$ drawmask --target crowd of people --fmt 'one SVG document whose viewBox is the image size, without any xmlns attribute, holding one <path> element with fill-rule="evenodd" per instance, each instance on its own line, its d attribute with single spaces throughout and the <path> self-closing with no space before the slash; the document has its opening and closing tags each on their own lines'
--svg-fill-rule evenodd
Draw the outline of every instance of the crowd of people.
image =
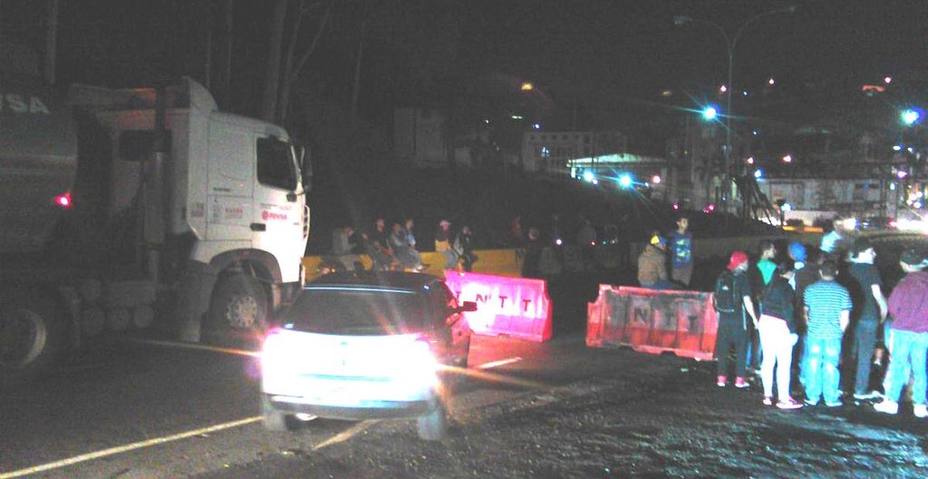
<svg viewBox="0 0 928 479">
<path fill-rule="evenodd" d="M 384 217 L 379 217 L 374 220 L 371 231 L 359 232 L 350 226 L 337 227 L 332 232 L 332 245 L 331 252 L 338 262 L 331 269 L 357 269 L 355 265 L 344 263 L 352 260 L 351 255 L 366 254 L 371 258 L 374 270 L 401 270 L 421 272 L 430 265 L 423 264 L 415 234 L 415 222 L 411 217 L 392 223 L 388 231 Z M 434 238 L 434 251 L 441 253 L 444 260 L 443 268 L 456 269 L 470 271 L 478 258 L 474 251 L 473 231 L 465 224 L 456 232 L 452 231 L 450 222 L 444 218 L 438 223 Z"/>
<path fill-rule="evenodd" d="M 875 264 L 876 252 L 872 243 L 865 238 L 857 238 L 846 252 L 834 247 L 817 250 L 796 242 L 790 243 L 785 256 L 778 261 L 776 246 L 768 240 L 762 243 L 755 262 L 743 250 L 731 253 L 727 266 L 715 282 L 713 302 L 719 321 L 717 339 L 717 386 L 726 387 L 733 371 L 735 388 L 750 388 L 748 372 L 759 374 L 763 389 L 763 404 L 784 409 L 797 409 L 822 403 L 827 407 L 840 407 L 850 398 L 859 405 L 872 403 L 875 410 L 896 415 L 902 390 L 910 383 L 914 415 L 919 418 L 928 417 L 926 402 L 926 353 L 928 346 L 928 260 L 922 251 L 910 249 L 902 253 L 899 265 L 906 274 L 887 299 L 879 271 Z M 792 396 L 794 378 L 804 395 L 803 402 Z M 847 393 L 842 395 L 842 384 L 846 385 Z M 655 248 L 661 248 L 660 237 Z"/>
</svg>

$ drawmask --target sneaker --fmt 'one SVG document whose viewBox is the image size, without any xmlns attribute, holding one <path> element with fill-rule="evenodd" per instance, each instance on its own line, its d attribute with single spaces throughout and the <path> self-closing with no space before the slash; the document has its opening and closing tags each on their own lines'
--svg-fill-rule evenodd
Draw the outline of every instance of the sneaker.
<svg viewBox="0 0 928 479">
<path fill-rule="evenodd" d="M 750 384 L 746 381 L 744 377 L 737 377 L 735 382 L 734 387 L 737 388 L 741 389 L 750 387 Z"/>
<path fill-rule="evenodd" d="M 815 400 L 806 399 L 804 402 L 805 405 L 811 407 L 817 406 L 819 402 L 817 399 Z"/>
<path fill-rule="evenodd" d="M 913 407 L 913 415 L 918 418 L 924 418 L 928 417 L 928 407 L 924 404 L 914 404 Z"/>
<path fill-rule="evenodd" d="M 794 398 L 789 398 L 786 400 L 778 401 L 776 405 L 777 408 L 787 410 L 798 409 L 803 407 L 802 403 L 793 399 Z"/>
<path fill-rule="evenodd" d="M 898 414 L 898 403 L 890 400 L 885 399 L 879 403 L 873 405 L 876 411 L 888 414 Z"/>
<path fill-rule="evenodd" d="M 716 383 L 718 387 L 725 387 L 727 384 L 727 377 L 723 375 L 721 375 L 717 377 L 717 383 Z"/>
<path fill-rule="evenodd" d="M 881 398 L 881 394 L 876 391 L 871 391 L 866 393 L 857 393 L 853 394 L 853 399 L 863 401 L 877 399 Z"/>
<path fill-rule="evenodd" d="M 834 408 L 839 407 L 843 405 L 843 402 L 840 400 L 836 400 L 834 401 L 825 401 L 825 406 L 829 408 Z"/>
<path fill-rule="evenodd" d="M 768 406 L 772 406 L 773 404 L 773 398 L 768 396 L 765 396 L 763 400 L 763 405 Z"/>
</svg>

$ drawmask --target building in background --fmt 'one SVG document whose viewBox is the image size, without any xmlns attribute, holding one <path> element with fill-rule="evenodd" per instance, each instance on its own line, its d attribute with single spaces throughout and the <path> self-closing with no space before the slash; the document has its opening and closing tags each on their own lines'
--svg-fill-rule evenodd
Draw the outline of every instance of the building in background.
<svg viewBox="0 0 928 479">
<path fill-rule="evenodd" d="M 520 162 L 521 169 L 527 172 L 545 173 L 555 175 L 565 175 L 569 173 L 568 161 L 580 158 L 594 157 L 612 155 L 627 151 L 627 138 L 622 133 L 615 131 L 545 131 L 533 130 L 523 134 Z"/>
</svg>

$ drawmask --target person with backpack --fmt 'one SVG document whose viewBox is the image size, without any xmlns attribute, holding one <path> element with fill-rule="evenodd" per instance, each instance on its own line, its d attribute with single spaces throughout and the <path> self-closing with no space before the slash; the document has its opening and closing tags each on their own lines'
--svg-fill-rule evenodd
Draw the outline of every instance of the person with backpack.
<svg viewBox="0 0 928 479">
<path fill-rule="evenodd" d="M 732 253 L 726 270 L 722 272 L 716 282 L 713 298 L 713 305 L 718 314 L 718 328 L 716 348 L 716 354 L 718 361 L 717 386 L 724 388 L 727 384 L 729 361 L 728 354 L 731 349 L 735 349 L 735 388 L 749 388 L 745 377 L 746 369 L 746 353 L 748 325 L 747 320 L 748 315 L 753 324 L 757 325 L 758 321 L 751 296 L 750 285 L 746 274 L 749 264 L 747 253 L 739 250 Z"/>
<path fill-rule="evenodd" d="M 790 282 L 794 274 L 794 266 L 788 260 L 777 266 L 776 274 L 764 289 L 761 299 L 761 314 L 757 328 L 764 353 L 761 369 L 761 376 L 764 392 L 763 404 L 769 406 L 773 405 L 774 370 L 776 369 L 777 402 L 776 407 L 783 409 L 799 409 L 803 404 L 790 396 L 791 368 L 793 347 L 798 339 L 795 317 L 795 294 Z"/>
</svg>

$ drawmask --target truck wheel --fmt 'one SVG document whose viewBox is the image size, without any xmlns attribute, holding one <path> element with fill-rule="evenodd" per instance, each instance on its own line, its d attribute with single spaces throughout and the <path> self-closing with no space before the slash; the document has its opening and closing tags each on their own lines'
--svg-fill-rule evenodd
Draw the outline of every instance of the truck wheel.
<svg viewBox="0 0 928 479">
<path fill-rule="evenodd" d="M 447 434 L 448 422 L 445 408 L 441 400 L 436 399 L 434 407 L 426 414 L 417 419 L 417 431 L 420 439 L 428 441 L 436 441 L 444 439 Z"/>
<path fill-rule="evenodd" d="M 263 424 L 267 430 L 275 432 L 285 432 L 295 430 L 294 424 L 295 418 L 274 409 L 269 400 L 263 393 L 261 401 L 262 406 Z"/>
<path fill-rule="evenodd" d="M 54 298 L 50 296 L 21 294 L 4 299 L 0 298 L 0 377 L 7 378 L 25 377 L 43 372 L 51 366 L 65 348 L 67 336 L 66 324 L 60 317 Z"/>
<path fill-rule="evenodd" d="M 268 296 L 263 286 L 256 278 L 239 273 L 220 278 L 215 287 L 211 308 L 209 314 L 209 328 L 211 333 L 223 339 L 233 341 L 252 338 L 256 332 L 262 332 L 267 327 L 269 306 Z"/>
</svg>

